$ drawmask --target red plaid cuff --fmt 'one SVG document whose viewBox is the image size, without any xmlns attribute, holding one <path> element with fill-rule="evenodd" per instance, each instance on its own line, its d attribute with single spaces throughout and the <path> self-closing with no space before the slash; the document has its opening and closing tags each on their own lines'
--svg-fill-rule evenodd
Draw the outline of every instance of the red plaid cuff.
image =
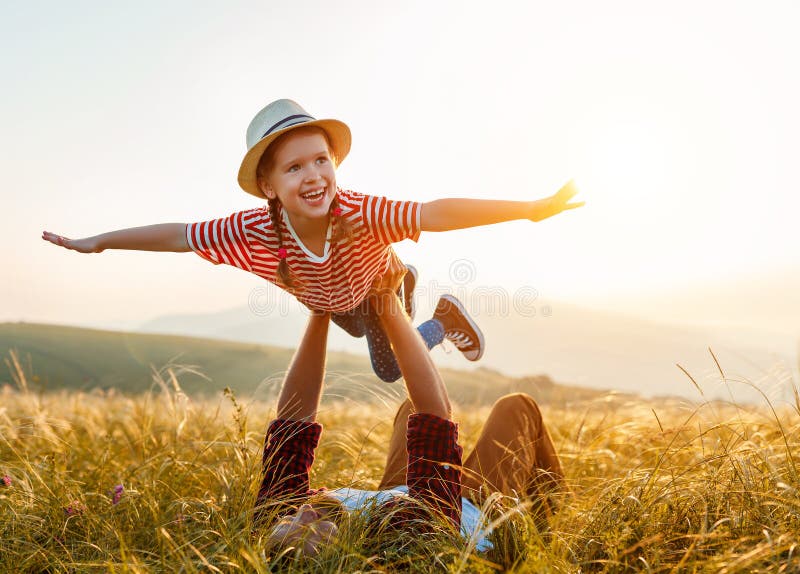
<svg viewBox="0 0 800 574">
<path fill-rule="evenodd" d="M 408 467 L 407 482 L 410 496 L 425 503 L 436 513 L 443 515 L 455 526 L 460 525 L 461 507 L 461 475 L 462 449 L 458 443 L 458 427 L 456 423 L 430 414 L 416 413 L 409 416 L 407 430 Z"/>
<path fill-rule="evenodd" d="M 309 471 L 313 463 L 315 450 L 321 436 L 322 426 L 317 423 L 281 419 L 277 419 L 270 424 L 266 436 L 262 462 L 264 471 L 264 476 L 259 493 L 259 500 L 283 498 L 307 494 L 309 490 Z"/>
</svg>

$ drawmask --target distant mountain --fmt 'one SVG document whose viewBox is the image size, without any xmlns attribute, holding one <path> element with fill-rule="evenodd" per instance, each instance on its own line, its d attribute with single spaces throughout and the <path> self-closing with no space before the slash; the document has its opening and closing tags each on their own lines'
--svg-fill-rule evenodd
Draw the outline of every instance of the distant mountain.
<svg viewBox="0 0 800 574">
<path fill-rule="evenodd" d="M 214 313 L 182 314 L 166 315 L 147 321 L 133 330 L 144 333 L 155 333 L 184 335 L 281 346 L 292 348 L 300 341 L 307 319 L 304 307 L 293 305 L 284 312 L 263 316 L 256 315 L 247 306 Z M 364 353 L 364 342 L 359 340 L 356 344 L 343 347 L 334 344 L 330 348 Z"/>
<path fill-rule="evenodd" d="M 198 338 L 96 330 L 71 327 L 21 323 L 2 323 L 0 327 L 0 352 L 6 360 L 5 368 L 0 368 L 0 384 L 14 385 L 17 371 L 11 358 L 11 351 L 15 350 L 29 388 L 36 390 L 113 388 L 130 393 L 143 392 L 153 387 L 153 369 L 161 369 L 167 384 L 172 384 L 165 368 L 171 365 L 183 390 L 189 394 L 217 394 L 227 385 L 239 394 L 268 400 L 276 393 L 293 352 L 287 348 Z M 442 373 L 454 400 L 463 404 L 487 404 L 508 392 L 527 391 L 543 403 L 565 404 L 570 401 L 596 398 L 605 392 L 556 384 L 547 376 L 510 377 L 487 369 L 467 371 L 443 369 Z M 388 395 L 404 394 L 403 384 L 385 384 L 373 376 L 366 357 L 333 352 L 328 354 L 327 399 L 380 400 Z"/>
<path fill-rule="evenodd" d="M 724 277 L 690 286 L 674 287 L 653 293 L 633 294 L 606 299 L 601 303 L 605 309 L 625 310 L 628 314 L 647 316 L 664 323 L 702 326 L 729 339 L 732 345 L 764 347 L 794 354 L 800 339 L 800 266 L 763 271 L 757 275 L 743 275 L 736 277 Z"/>
<path fill-rule="evenodd" d="M 487 350 L 479 365 L 515 376 L 543 372 L 557 380 L 596 389 L 612 389 L 646 395 L 681 395 L 693 399 L 702 398 L 693 384 L 675 365 L 680 363 L 699 382 L 708 397 L 729 398 L 731 391 L 737 399 L 748 400 L 756 397 L 744 383 L 734 382 L 724 386 L 708 347 L 714 351 L 726 375 L 758 384 L 776 398 L 791 396 L 786 378 L 798 364 L 792 351 L 796 343 L 784 335 L 760 336 L 759 331 L 746 327 L 681 325 L 651 321 L 617 313 L 588 309 L 565 303 L 551 302 L 549 317 L 541 313 L 531 317 L 475 310 L 474 314 L 486 337 Z M 279 315 L 257 318 L 246 307 L 213 314 L 178 315 L 159 318 L 141 325 L 140 331 L 182 334 L 273 345 L 293 346 L 300 339 L 306 319 L 299 306 Z M 350 337 L 335 327 L 331 332 L 329 348 L 365 355 L 366 341 Z M 467 368 L 473 367 L 456 351 L 433 350 L 437 364 L 448 367 Z M 421 308 L 417 322 L 427 314 Z"/>
</svg>

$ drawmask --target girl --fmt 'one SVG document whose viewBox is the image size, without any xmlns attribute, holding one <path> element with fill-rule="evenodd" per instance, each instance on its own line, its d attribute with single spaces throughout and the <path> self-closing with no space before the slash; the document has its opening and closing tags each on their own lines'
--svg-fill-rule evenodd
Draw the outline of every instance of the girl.
<svg viewBox="0 0 800 574">
<path fill-rule="evenodd" d="M 267 206 L 236 213 L 221 219 L 190 224 L 164 224 L 120 230 L 76 241 L 44 231 L 43 240 L 84 253 L 100 252 L 106 249 L 131 249 L 157 251 L 193 251 L 214 264 L 226 263 L 258 275 L 286 290 L 312 310 L 332 312 L 332 320 L 353 336 L 367 336 L 373 367 L 383 381 L 395 381 L 401 376 L 390 343 L 398 355 L 403 352 L 402 346 L 390 341 L 377 318 L 382 312 L 376 292 L 398 289 L 407 271 L 390 245 L 407 238 L 417 241 L 421 231 L 445 231 L 521 219 L 538 221 L 584 203 L 568 203 L 577 191 L 570 182 L 552 197 L 530 202 L 458 199 L 445 199 L 424 203 L 398 201 L 342 190 L 336 186 L 335 167 L 342 162 L 350 150 L 350 130 L 344 123 L 332 119 L 316 120 L 292 100 L 273 101 L 256 115 L 247 130 L 247 152 L 239 169 L 238 182 L 244 191 L 267 201 Z M 483 336 L 458 301 L 450 296 L 441 297 L 433 318 L 417 328 L 429 349 L 448 337 L 469 360 L 478 360 L 483 352 Z M 407 309 L 412 294 L 406 289 Z"/>
</svg>

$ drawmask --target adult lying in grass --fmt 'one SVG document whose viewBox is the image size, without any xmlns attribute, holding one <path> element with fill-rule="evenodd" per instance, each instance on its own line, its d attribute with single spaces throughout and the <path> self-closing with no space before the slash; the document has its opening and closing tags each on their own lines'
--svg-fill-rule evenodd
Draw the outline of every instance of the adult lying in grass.
<svg viewBox="0 0 800 574">
<path fill-rule="evenodd" d="M 277 418 L 269 424 L 264 449 L 264 474 L 256 505 L 256 527 L 265 530 L 267 545 L 279 550 L 292 545 L 311 557 L 338 535 L 337 522 L 344 512 L 373 505 L 373 519 L 369 522 L 367 537 L 373 537 L 381 531 L 422 531 L 442 528 L 467 535 L 478 529 L 480 502 L 491 492 L 530 499 L 540 516 L 548 514 L 547 494 L 563 486 L 563 471 L 535 400 L 524 394 L 507 395 L 495 403 L 474 449 L 462 464 L 462 450 L 457 441 L 457 424 L 451 420 L 451 408 L 445 386 L 421 338 L 404 317 L 400 302 L 393 293 L 375 296 L 384 298 L 383 324 L 392 341 L 401 341 L 415 351 L 400 363 L 409 398 L 400 407 L 395 418 L 385 472 L 378 491 L 365 491 L 346 488 L 329 491 L 309 489 L 309 473 L 322 429 L 316 418 L 324 377 L 329 313 L 312 314 L 305 333 L 285 377 L 277 407 Z M 476 546 L 479 551 L 492 547 L 483 534 Z"/>
</svg>

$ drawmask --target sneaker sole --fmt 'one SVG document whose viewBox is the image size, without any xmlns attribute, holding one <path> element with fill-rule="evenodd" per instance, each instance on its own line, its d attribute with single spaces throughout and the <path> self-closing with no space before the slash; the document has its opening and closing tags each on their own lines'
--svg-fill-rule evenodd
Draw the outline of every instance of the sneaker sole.
<svg viewBox="0 0 800 574">
<path fill-rule="evenodd" d="M 418 276 L 415 266 L 407 265 L 408 272 L 406 274 L 403 279 L 403 292 L 404 306 L 409 317 L 413 320 L 415 315 L 416 309 L 413 293 L 417 282 Z"/>
<path fill-rule="evenodd" d="M 470 357 L 467 353 L 463 353 L 466 358 L 471 361 L 477 361 L 482 357 L 485 350 L 485 341 L 482 332 L 470 315 L 463 306 L 459 300 L 449 294 L 445 294 L 440 298 L 447 300 L 457 308 L 477 335 L 479 344 L 478 354 L 474 358 Z"/>
</svg>

